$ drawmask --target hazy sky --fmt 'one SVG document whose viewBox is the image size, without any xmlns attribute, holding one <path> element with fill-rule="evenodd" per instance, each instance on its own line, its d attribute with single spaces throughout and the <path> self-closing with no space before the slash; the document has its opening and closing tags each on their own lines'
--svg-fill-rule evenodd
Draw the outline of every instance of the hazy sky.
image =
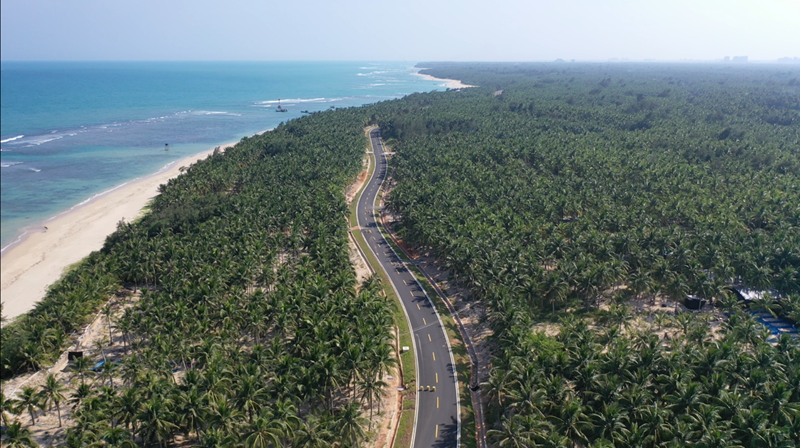
<svg viewBox="0 0 800 448">
<path fill-rule="evenodd" d="M 800 0 L 484 0 L 405 0 L 399 1 L 325 0 L 2 0 L 0 7 L 0 59 L 5 60 L 465 60 L 498 60 L 531 61 L 556 59 L 603 60 L 614 58 L 674 60 L 683 59 L 717 59 L 724 56 L 747 55 L 752 60 L 771 60 L 786 56 L 800 56 Z"/>
</svg>

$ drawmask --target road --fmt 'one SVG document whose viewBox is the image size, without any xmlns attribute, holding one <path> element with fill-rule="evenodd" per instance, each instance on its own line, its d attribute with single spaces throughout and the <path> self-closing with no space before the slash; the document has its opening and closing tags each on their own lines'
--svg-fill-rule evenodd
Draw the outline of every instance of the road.
<svg viewBox="0 0 800 448">
<path fill-rule="evenodd" d="M 411 448 L 456 447 L 460 444 L 460 423 L 456 370 L 450 346 L 440 319 L 428 296 L 412 274 L 407 269 L 380 232 L 375 215 L 375 199 L 386 176 L 387 164 L 380 138 L 380 129 L 372 129 L 369 134 L 376 162 L 376 167 L 358 202 L 357 218 L 360 231 L 390 280 L 395 291 L 403 305 L 412 331 L 417 361 L 417 401 L 414 434 Z M 419 386 L 430 386 L 431 390 L 419 391 Z"/>
</svg>

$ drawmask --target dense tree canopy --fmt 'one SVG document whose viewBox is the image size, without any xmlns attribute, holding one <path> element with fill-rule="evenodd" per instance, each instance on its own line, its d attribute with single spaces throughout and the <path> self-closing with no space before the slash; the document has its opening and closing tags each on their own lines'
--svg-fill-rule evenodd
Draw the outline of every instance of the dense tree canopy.
<svg viewBox="0 0 800 448">
<path fill-rule="evenodd" d="M 506 447 L 585 445 L 600 446 L 792 446 L 799 441 L 798 342 L 786 338 L 773 348 L 750 316 L 731 307 L 727 286 L 734 277 L 753 287 L 776 289 L 786 296 L 770 309 L 797 321 L 800 305 L 800 72 L 773 68 L 734 68 L 719 66 L 520 64 L 424 64 L 430 74 L 484 87 L 406 97 L 401 101 L 376 105 L 376 116 L 394 151 L 394 188 L 387 201 L 402 216 L 400 233 L 412 243 L 429 248 L 488 308 L 498 347 L 490 381 L 492 441 Z M 667 322 L 645 329 L 624 329 L 630 311 L 616 305 L 602 315 L 617 316 L 611 326 L 595 318 L 574 318 L 561 325 L 557 337 L 533 332 L 533 326 L 554 314 L 595 308 L 600 300 L 659 295 L 679 300 L 689 293 L 717 301 L 734 314 L 713 338 L 705 321 Z M 674 337 L 669 343 L 654 335 L 667 329 Z"/>
</svg>

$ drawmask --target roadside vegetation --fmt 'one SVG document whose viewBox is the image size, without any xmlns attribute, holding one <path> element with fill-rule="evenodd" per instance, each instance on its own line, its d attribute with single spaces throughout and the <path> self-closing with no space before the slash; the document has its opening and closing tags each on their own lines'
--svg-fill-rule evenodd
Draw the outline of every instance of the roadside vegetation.
<svg viewBox="0 0 800 448">
<path fill-rule="evenodd" d="M 797 322 L 800 307 L 800 72 L 774 68 L 705 66 L 537 64 L 425 64 L 429 74 L 485 87 L 416 95 L 375 107 L 382 134 L 394 148 L 395 186 L 386 203 L 402 217 L 397 232 L 406 242 L 433 253 L 488 309 L 496 346 L 492 374 L 484 389 L 489 399 L 490 442 L 504 447 L 563 446 L 793 446 L 800 441 L 800 351 L 796 340 L 784 335 L 776 344 L 766 343 L 767 332 L 734 300 L 729 288 L 732 278 L 755 288 L 778 290 L 782 297 L 765 304 L 775 314 Z M 675 315 L 676 305 L 691 293 L 716 304 L 716 313 Z M 660 310 L 634 317 L 630 301 Z"/>
</svg>

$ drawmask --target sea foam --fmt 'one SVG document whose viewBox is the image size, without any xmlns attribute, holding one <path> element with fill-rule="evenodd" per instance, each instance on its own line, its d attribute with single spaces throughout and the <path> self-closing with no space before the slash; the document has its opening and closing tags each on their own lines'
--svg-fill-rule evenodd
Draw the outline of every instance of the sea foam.
<svg viewBox="0 0 800 448">
<path fill-rule="evenodd" d="M 24 135 L 21 135 L 2 140 L 0 140 L 0 143 L 5 143 L 20 139 L 24 137 Z"/>
</svg>

